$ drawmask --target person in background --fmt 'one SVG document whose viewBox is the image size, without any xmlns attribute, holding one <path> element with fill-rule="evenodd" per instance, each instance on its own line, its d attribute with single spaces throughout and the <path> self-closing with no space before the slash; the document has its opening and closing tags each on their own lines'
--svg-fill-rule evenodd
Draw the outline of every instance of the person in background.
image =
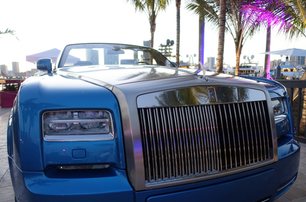
<svg viewBox="0 0 306 202">
<path fill-rule="evenodd" d="M 289 58 L 290 57 L 286 56 L 286 60 L 284 64 L 285 65 L 290 65 Z"/>
<path fill-rule="evenodd" d="M 276 73 L 275 74 L 276 76 L 275 77 L 276 79 L 280 79 L 281 77 L 281 68 L 279 64 L 276 68 Z"/>
</svg>

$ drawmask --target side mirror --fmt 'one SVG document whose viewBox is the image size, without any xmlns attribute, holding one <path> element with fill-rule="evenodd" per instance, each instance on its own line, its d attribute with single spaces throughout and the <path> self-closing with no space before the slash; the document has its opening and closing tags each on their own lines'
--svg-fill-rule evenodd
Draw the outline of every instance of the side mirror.
<svg viewBox="0 0 306 202">
<path fill-rule="evenodd" d="M 52 64 L 51 59 L 41 59 L 37 61 L 37 68 L 38 70 L 47 71 L 49 73 L 53 72 L 52 71 Z"/>
</svg>

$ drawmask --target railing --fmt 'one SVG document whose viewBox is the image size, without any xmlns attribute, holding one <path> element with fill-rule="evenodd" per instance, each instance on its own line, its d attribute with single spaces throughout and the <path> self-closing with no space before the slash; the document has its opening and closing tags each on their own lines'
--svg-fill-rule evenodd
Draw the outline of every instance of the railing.
<svg viewBox="0 0 306 202">
<path fill-rule="evenodd" d="M 290 97 L 292 106 L 294 119 L 295 123 L 295 127 L 297 131 L 297 137 L 306 141 L 306 81 L 304 80 L 277 80 L 281 83 L 287 88 L 289 96 Z"/>
</svg>

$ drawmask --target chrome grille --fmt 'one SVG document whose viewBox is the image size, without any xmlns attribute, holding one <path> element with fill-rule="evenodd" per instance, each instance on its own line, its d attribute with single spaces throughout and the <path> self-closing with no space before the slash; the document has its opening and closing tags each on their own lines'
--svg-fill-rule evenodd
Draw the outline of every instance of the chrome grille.
<svg viewBox="0 0 306 202">
<path fill-rule="evenodd" d="M 268 109 L 266 101 L 258 101 L 254 102 L 250 102 L 223 104 L 214 104 L 190 106 L 147 108 L 138 108 L 140 122 L 143 151 L 145 178 L 147 183 L 161 182 L 170 180 L 191 178 L 195 176 L 210 176 L 216 174 L 225 173 L 237 169 L 244 168 L 262 163 L 267 161 L 273 159 L 273 144 Z"/>
</svg>

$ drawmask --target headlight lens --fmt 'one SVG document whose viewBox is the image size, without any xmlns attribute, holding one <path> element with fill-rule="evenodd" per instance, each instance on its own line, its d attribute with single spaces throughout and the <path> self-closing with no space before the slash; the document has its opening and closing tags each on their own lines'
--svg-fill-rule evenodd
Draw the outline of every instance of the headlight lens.
<svg viewBox="0 0 306 202">
<path fill-rule="evenodd" d="M 284 98 L 275 98 L 271 100 L 274 114 L 274 116 L 276 116 L 280 115 L 285 114 L 287 113 L 286 104 Z"/>
<path fill-rule="evenodd" d="M 106 140 L 113 139 L 113 124 L 111 114 L 109 111 L 103 110 L 67 110 L 65 111 L 50 111 L 43 113 L 42 120 L 43 129 L 43 133 L 45 140 L 57 141 L 58 140 L 66 141 L 87 140 Z"/>
<path fill-rule="evenodd" d="M 284 135 L 288 134 L 288 133 L 290 129 L 290 124 L 288 118 L 288 111 L 285 98 L 278 97 L 280 98 L 274 98 L 271 100 L 274 114 L 275 125 L 276 125 L 277 136 L 280 137 Z"/>
</svg>

